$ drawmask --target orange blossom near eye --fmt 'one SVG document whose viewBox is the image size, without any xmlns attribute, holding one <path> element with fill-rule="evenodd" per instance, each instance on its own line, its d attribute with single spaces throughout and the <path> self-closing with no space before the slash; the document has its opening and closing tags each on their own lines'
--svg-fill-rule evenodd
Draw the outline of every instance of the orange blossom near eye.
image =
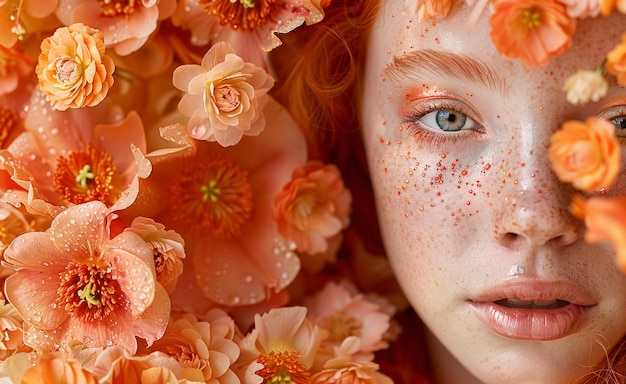
<svg viewBox="0 0 626 384">
<path fill-rule="evenodd" d="M 576 189 L 587 192 L 592 192 L 607 189 L 613 184 L 621 167 L 621 146 L 615 135 L 615 126 L 606 120 L 595 118 L 589 118 L 585 122 L 575 121 L 567 121 L 556 131 L 552 134 L 549 155 L 553 170 L 560 181 L 571 184 Z"/>
<path fill-rule="evenodd" d="M 189 118 L 189 135 L 198 140 L 216 141 L 223 146 L 237 145 L 243 135 L 257 136 L 264 128 L 265 122 L 262 110 L 267 100 L 267 93 L 274 83 L 274 79 L 262 68 L 250 63 L 245 63 L 226 42 L 219 42 L 212 46 L 203 58 L 201 66 L 193 64 L 179 66 L 173 73 L 173 82 L 176 87 L 185 93 L 179 104 L 179 110 Z"/>
<path fill-rule="evenodd" d="M 573 215 L 583 220 L 586 227 L 585 240 L 590 243 L 595 243 L 603 241 L 607 241 L 611 242 L 616 252 L 616 262 L 623 271 L 626 272 L 626 236 L 623 235 L 626 233 L 626 197 L 617 197 L 613 198 L 601 197 L 593 197 L 586 200 L 581 196 L 577 195 L 573 197 L 570 208 Z"/>
<path fill-rule="evenodd" d="M 626 86 L 626 32 L 622 37 L 622 41 L 616 46 L 607 54 L 605 67 L 608 73 L 612 75 L 616 76 L 618 83 L 623 86 Z"/>
<path fill-rule="evenodd" d="M 57 349 L 62 343 L 72 340 L 82 341 L 88 347 L 122 346 L 133 354 L 137 349 L 137 337 L 145 339 L 148 346 L 163 335 L 170 312 L 170 301 L 166 291 L 156 280 L 152 250 L 137 234 L 125 230 L 115 237 L 110 238 L 110 226 L 116 215 L 107 215 L 107 207 L 101 202 L 96 201 L 70 207 L 55 217 L 47 232 L 30 232 L 17 237 L 5 251 L 3 265 L 18 271 L 6 279 L 5 289 L 8 300 L 12 303 L 28 325 L 25 329 L 25 344 L 41 351 Z"/>
<path fill-rule="evenodd" d="M 52 352 L 44 354 L 38 361 L 36 365 L 26 370 L 20 383 L 62 384 L 96 384 L 98 381 L 95 376 L 83 368 L 79 362 L 68 358 L 64 352 Z"/>
<path fill-rule="evenodd" d="M 68 27 L 58 28 L 52 36 L 44 39 L 41 45 L 41 50 L 36 71 L 40 86 L 47 99 L 55 109 L 63 110 L 97 105 L 105 98 L 114 81 L 112 75 L 115 68 L 113 60 L 105 55 L 104 36 L 102 32 L 81 24 L 73 24 Z"/>
<path fill-rule="evenodd" d="M 570 46 L 572 36 L 575 30 L 575 20 L 569 17 L 563 4 L 555 0 L 495 0 L 494 5 L 494 11 L 491 17 L 490 22 L 492 28 L 491 37 L 499 52 L 506 57 L 513 59 L 521 59 L 526 67 L 531 68 L 547 65 L 550 57 L 560 54 Z"/>
</svg>

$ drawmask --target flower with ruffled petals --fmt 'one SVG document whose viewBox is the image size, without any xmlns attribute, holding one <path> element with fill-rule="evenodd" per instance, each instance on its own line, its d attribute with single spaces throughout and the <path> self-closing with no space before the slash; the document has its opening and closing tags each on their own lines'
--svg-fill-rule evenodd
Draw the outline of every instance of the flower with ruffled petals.
<svg viewBox="0 0 626 384">
<path fill-rule="evenodd" d="M 591 101 L 596 102 L 605 96 L 608 90 L 608 83 L 604 77 L 601 69 L 589 70 L 580 69 L 574 74 L 568 77 L 565 82 L 564 86 L 567 101 L 575 105 L 580 105 L 585 104 Z"/>
<path fill-rule="evenodd" d="M 98 383 L 96 377 L 84 369 L 77 361 L 69 359 L 64 352 L 53 352 L 44 354 L 38 361 L 37 365 L 32 367 L 25 371 L 21 383 L 58 384 L 94 384 Z"/>
<path fill-rule="evenodd" d="M 154 257 L 157 281 L 165 288 L 168 293 L 173 292 L 179 277 L 183 269 L 183 259 L 185 258 L 184 241 L 181 235 L 172 230 L 165 230 L 165 226 L 156 222 L 151 218 L 137 217 L 132 222 L 130 227 L 126 229 L 139 235 L 152 249 Z"/>
<path fill-rule="evenodd" d="M 0 232 L 0 257 L 13 240 L 17 236 L 27 232 L 37 231 L 42 231 L 48 228 L 51 220 L 48 216 L 30 214 L 22 207 L 18 208 L 6 203 L 0 202 L 0 225 L 2 229 Z"/>
<path fill-rule="evenodd" d="M 12 304 L 6 302 L 4 295 L 0 292 L 0 360 L 4 360 L 15 353 L 20 351 L 24 352 L 30 349 L 24 346 L 23 337 L 22 317 L 21 317 Z"/>
<path fill-rule="evenodd" d="M 118 55 L 125 56 L 137 50 L 144 45 L 157 28 L 158 22 L 170 16 L 176 7 L 176 0 L 113 1 L 91 0 L 59 0 L 59 5 L 56 11 L 57 17 L 66 25 L 77 23 L 84 23 L 105 32 L 104 42 L 107 47 L 112 47 Z"/>
<path fill-rule="evenodd" d="M 584 220 L 586 230 L 584 236 L 586 242 L 593 243 L 608 241 L 612 244 L 616 252 L 616 264 L 626 273 L 626 236 L 623 235 L 626 233 L 626 197 L 593 197 L 586 200 L 579 195 L 575 195 L 570 205 L 570 210 L 574 216 Z"/>
<path fill-rule="evenodd" d="M 114 81 L 112 75 L 115 69 L 113 60 L 105 55 L 104 36 L 102 32 L 81 24 L 73 24 L 68 27 L 58 28 L 52 36 L 43 40 L 36 70 L 40 86 L 47 99 L 55 109 L 63 110 L 97 105 L 105 98 Z"/>
<path fill-rule="evenodd" d="M 626 32 L 622 37 L 622 41 L 616 46 L 607 54 L 606 61 L 606 68 L 607 72 L 616 77 L 619 84 L 626 87 Z"/>
<path fill-rule="evenodd" d="M 551 139 L 551 145 L 549 149 L 549 158 L 552 164 L 552 168 L 560 181 L 570 183 L 576 188 L 582 191 L 591 192 L 610 188 L 619 172 L 621 165 L 621 145 L 615 135 L 615 126 L 606 120 L 595 118 L 589 118 L 585 122 L 575 121 L 568 121 L 563 124 L 560 129 L 553 133 Z"/>
<path fill-rule="evenodd" d="M 351 193 L 345 188 L 339 169 L 333 164 L 324 165 L 321 161 L 310 161 L 304 166 L 295 170 L 290 181 L 275 198 L 274 213 L 280 233 L 286 238 L 296 242 L 298 251 L 313 254 L 327 251 L 329 239 L 338 234 L 349 224 L 349 218 L 351 201 Z"/>
<path fill-rule="evenodd" d="M 150 344 L 163 335 L 169 317 L 170 303 L 167 293 L 156 280 L 152 250 L 139 236 L 127 230 L 111 238 L 110 227 L 115 215 L 107 214 L 107 207 L 99 201 L 69 207 L 56 217 L 47 231 L 26 233 L 16 238 L 5 251 L 3 265 L 18 271 L 6 279 L 5 289 L 8 300 L 12 303 L 28 325 L 25 329 L 25 344 L 42 351 L 56 349 L 64 342 L 77 339 L 90 347 L 120 345 L 134 353 L 137 349 L 137 337 L 144 339 Z"/>
<path fill-rule="evenodd" d="M 420 22 L 432 18 L 439 18 L 437 19 L 445 18 L 448 14 L 452 6 L 452 0 L 407 0 L 406 8 L 409 10 L 418 14 L 418 18 Z"/>
<path fill-rule="evenodd" d="M 319 344 L 326 336 L 326 332 L 311 323 L 306 317 L 306 307 L 285 307 L 273 309 L 263 315 L 255 315 L 255 328 L 239 342 L 241 350 L 241 356 L 238 362 L 240 375 L 245 383 L 256 383 L 279 382 L 286 380 L 296 384 L 305 384 L 309 382 L 310 372 Z"/>
<path fill-rule="evenodd" d="M 173 73 L 173 82 L 176 87 L 185 93 L 179 104 L 180 112 L 190 117 L 189 132 L 192 137 L 198 140 L 216 141 L 223 146 L 237 145 L 243 135 L 257 136 L 264 128 L 265 120 L 262 111 L 267 99 L 266 94 L 273 85 L 274 79 L 261 68 L 253 64 L 244 62 L 226 42 L 220 42 L 211 47 L 204 57 L 201 66 L 191 64 L 178 67 Z"/>
<path fill-rule="evenodd" d="M 567 16 L 565 5 L 555 0 L 496 0 L 494 4 L 494 11 L 491 17 L 490 22 L 492 28 L 491 37 L 498 51 L 506 57 L 514 59 L 521 59 L 526 67 L 531 68 L 546 65 L 551 57 L 560 54 L 570 46 L 575 29 L 575 20 Z"/>
<path fill-rule="evenodd" d="M 154 352 L 148 355 L 140 356 L 130 354 L 127 350 L 118 346 L 114 346 L 106 349 L 97 356 L 92 372 L 99 378 L 99 383 L 104 384 L 130 383 L 145 384 L 179 384 L 185 380 L 182 366 L 173 358 L 160 352 Z"/>
<path fill-rule="evenodd" d="M 162 352 L 175 358 L 186 371 L 196 370 L 201 373 L 203 381 L 222 384 L 239 383 L 238 379 L 230 368 L 239 356 L 239 347 L 233 340 L 235 333 L 234 322 L 225 312 L 215 309 L 209 315 L 214 321 L 199 321 L 192 313 L 187 313 L 171 321 L 163 337 L 154 343 L 149 350 Z"/>
</svg>

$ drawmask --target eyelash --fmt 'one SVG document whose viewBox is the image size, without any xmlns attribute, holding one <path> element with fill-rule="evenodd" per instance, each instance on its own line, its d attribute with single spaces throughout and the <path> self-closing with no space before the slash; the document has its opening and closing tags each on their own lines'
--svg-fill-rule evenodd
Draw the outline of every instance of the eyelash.
<svg viewBox="0 0 626 384">
<path fill-rule="evenodd" d="M 611 121 L 619 117 L 626 119 L 626 106 L 616 106 L 614 107 L 608 108 L 600 113 L 599 116 L 604 119 Z M 618 140 L 623 144 L 626 144 L 626 137 L 622 136 L 622 137 L 618 136 Z M 626 128 L 620 128 L 616 126 L 616 130 L 621 130 L 622 132 L 626 132 Z"/>
</svg>

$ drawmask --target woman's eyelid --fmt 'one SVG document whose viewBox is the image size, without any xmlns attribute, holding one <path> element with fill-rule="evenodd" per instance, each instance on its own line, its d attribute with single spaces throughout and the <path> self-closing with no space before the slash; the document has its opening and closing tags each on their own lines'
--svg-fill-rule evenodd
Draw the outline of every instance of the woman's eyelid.
<svg viewBox="0 0 626 384">
<path fill-rule="evenodd" d="M 445 96 L 419 98 L 410 102 L 405 108 L 406 113 L 403 113 L 403 121 L 410 122 L 416 122 L 428 114 L 440 110 L 450 110 L 464 114 L 474 123 L 475 127 L 469 129 L 480 130 L 481 132 L 484 128 L 482 116 L 467 102 L 460 98 L 458 98 L 448 95 Z"/>
</svg>

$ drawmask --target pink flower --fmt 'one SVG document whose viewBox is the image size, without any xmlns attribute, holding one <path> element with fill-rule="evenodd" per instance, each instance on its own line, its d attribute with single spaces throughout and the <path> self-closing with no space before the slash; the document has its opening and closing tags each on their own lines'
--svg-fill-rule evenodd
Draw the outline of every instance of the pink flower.
<svg viewBox="0 0 626 384">
<path fill-rule="evenodd" d="M 157 281 L 165 288 L 168 293 L 173 292 L 179 277 L 183 269 L 183 259 L 186 257 L 184 247 L 184 239 L 179 234 L 172 230 L 165 230 L 165 226 L 149 218 L 141 217 L 137 217 L 132 222 L 130 227 L 124 230 L 133 232 L 138 235 L 151 247 L 154 257 Z"/>
<path fill-rule="evenodd" d="M 145 0 L 128 2 L 124 3 L 115 1 L 77 0 L 59 0 L 59 5 L 55 13 L 64 25 L 70 25 L 76 23 L 83 23 L 92 27 L 106 32 L 104 37 L 105 46 L 113 48 L 118 55 L 125 56 L 137 50 L 144 45 L 152 33 L 156 30 L 158 21 L 169 17 L 176 7 L 176 0 Z"/>
<path fill-rule="evenodd" d="M 42 351 L 56 349 L 65 341 L 80 340 L 90 347 L 120 345 L 134 353 L 137 349 L 137 337 L 144 338 L 149 345 L 163 335 L 169 316 L 170 306 L 169 297 L 161 285 L 156 282 L 152 249 L 137 235 L 127 230 L 111 238 L 110 226 L 116 215 L 107 215 L 106 205 L 96 201 L 70 207 L 55 217 L 47 232 L 33 232 L 24 234 L 15 239 L 5 251 L 3 266 L 16 269 L 16 273 L 7 278 L 5 288 L 7 297 L 27 323 L 25 339 L 26 344 Z"/>
<path fill-rule="evenodd" d="M 587 104 L 590 101 L 596 102 L 605 96 L 608 90 L 608 83 L 602 74 L 602 70 L 585 70 L 579 69 L 576 73 L 568 77 L 565 82 L 564 88 L 568 102 L 577 105 Z"/>
<path fill-rule="evenodd" d="M 141 384 L 180 384 L 184 378 L 183 367 L 173 358 L 160 352 L 155 352 L 148 355 L 140 356 L 135 356 L 131 354 L 125 349 L 118 346 L 114 346 L 104 350 L 104 352 L 97 356 L 93 370 L 94 374 L 99 378 L 99 383 L 104 384 L 132 383 Z"/>
<path fill-rule="evenodd" d="M 274 203 L 274 216 L 277 221 L 279 230 L 282 236 L 296 243 L 298 251 L 311 254 L 326 252 L 328 248 L 328 240 L 337 235 L 348 226 L 349 222 L 350 207 L 352 199 L 350 193 L 345 187 L 339 171 L 336 166 L 331 164 L 325 165 L 319 161 L 310 161 L 305 166 L 295 169 L 290 180 L 276 197 Z"/>
<path fill-rule="evenodd" d="M 264 128 L 265 122 L 262 110 L 267 100 L 266 94 L 273 85 L 274 79 L 261 68 L 253 64 L 244 62 L 226 42 L 219 42 L 212 46 L 203 58 L 201 66 L 191 64 L 178 67 L 173 73 L 173 82 L 176 87 L 185 93 L 179 104 L 179 110 L 189 118 L 189 135 L 198 140 L 216 141 L 223 146 L 237 145 L 243 135 L 257 136 Z"/>
</svg>

